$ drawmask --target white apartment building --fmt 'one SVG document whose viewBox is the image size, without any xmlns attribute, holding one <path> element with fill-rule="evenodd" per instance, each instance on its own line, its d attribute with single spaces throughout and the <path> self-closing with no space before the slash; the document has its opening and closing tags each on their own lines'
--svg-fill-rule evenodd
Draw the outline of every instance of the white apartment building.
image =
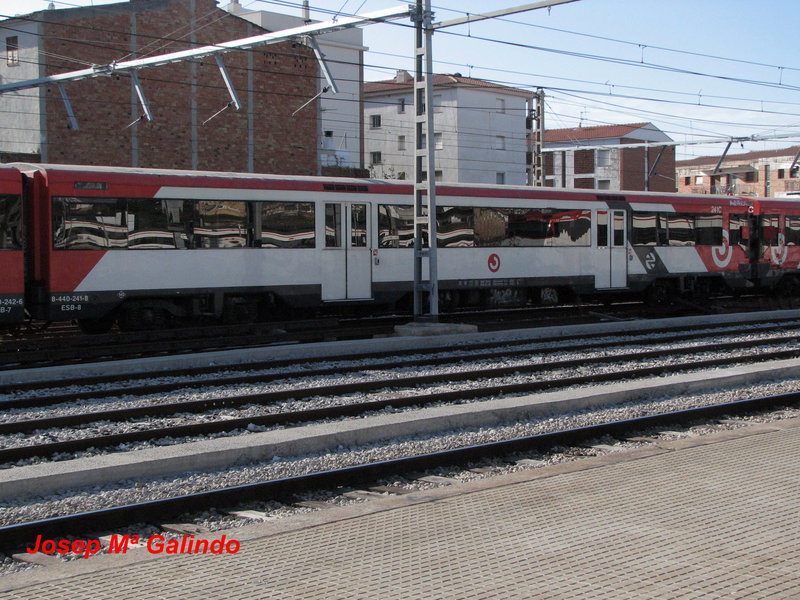
<svg viewBox="0 0 800 600">
<path fill-rule="evenodd" d="M 434 76 L 432 107 L 434 115 L 435 176 L 437 181 L 448 182 L 525 185 L 527 180 L 526 163 L 527 150 L 526 121 L 533 93 L 455 74 Z M 380 178 L 413 179 L 415 113 L 413 103 L 413 77 L 406 71 L 398 71 L 396 77 L 387 81 L 367 82 L 364 86 L 364 163 L 373 176 Z"/>
<path fill-rule="evenodd" d="M 10 162 L 16 160 L 38 161 L 46 159 L 46 142 L 41 133 L 44 129 L 44 109 L 40 95 L 34 89 L 0 94 L 0 118 L 4 121 L 0 143 L 0 162 Z M 35 22 L 19 19 L 9 19 L 0 23 L 0 40 L 4 54 L 0 64 L 0 84 L 7 84 L 39 78 L 44 75 L 44 68 L 40 66 L 39 51 L 40 26 Z"/>
<path fill-rule="evenodd" d="M 338 89 L 338 93 L 326 92 L 302 111 L 317 111 L 319 127 L 319 144 L 318 161 L 321 172 L 327 167 L 362 168 L 362 149 L 363 131 L 361 87 L 363 83 L 363 54 L 367 49 L 363 44 L 363 31 L 357 27 L 316 36 L 316 41 L 324 57 Z M 225 8 L 228 12 L 245 19 L 269 31 L 277 31 L 303 26 L 307 21 L 302 17 L 270 12 L 244 9 L 238 0 L 232 0 Z M 318 79 L 318 89 L 320 93 L 328 83 L 320 72 Z M 297 108 L 301 107 L 305 100 L 297 99 Z"/>
</svg>

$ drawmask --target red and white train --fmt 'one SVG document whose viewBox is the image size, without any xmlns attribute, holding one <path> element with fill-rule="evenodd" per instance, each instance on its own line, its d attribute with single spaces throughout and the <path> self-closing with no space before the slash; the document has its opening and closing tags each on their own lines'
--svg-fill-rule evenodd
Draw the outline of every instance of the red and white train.
<svg viewBox="0 0 800 600">
<path fill-rule="evenodd" d="M 12 164 L 0 170 L 0 323 L 9 326 L 29 317 L 50 321 L 77 320 L 87 331 L 102 331 L 116 322 L 124 329 L 153 328 L 172 320 L 210 317 L 236 322 L 266 317 L 284 307 L 303 308 L 346 302 L 393 304 L 410 297 L 413 277 L 413 223 L 412 188 L 408 182 L 94 167 Z M 658 302 L 685 291 L 700 295 L 743 288 L 781 289 L 794 294 L 800 286 L 800 202 L 790 200 L 542 188 L 442 184 L 437 187 L 439 284 L 442 307 L 482 305 L 503 306 L 556 302 L 566 294 L 646 294 Z"/>
</svg>

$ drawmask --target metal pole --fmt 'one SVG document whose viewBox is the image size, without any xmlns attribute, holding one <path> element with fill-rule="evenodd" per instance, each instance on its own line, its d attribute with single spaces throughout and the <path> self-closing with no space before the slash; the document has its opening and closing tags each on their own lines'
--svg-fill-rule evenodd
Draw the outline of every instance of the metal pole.
<svg viewBox="0 0 800 600">
<path fill-rule="evenodd" d="M 543 155 L 545 131 L 545 93 L 542 88 L 538 88 L 536 98 L 537 102 L 536 107 L 536 116 L 534 140 L 534 185 L 538 187 L 545 187 L 545 173 Z"/>
<path fill-rule="evenodd" d="M 415 23 L 415 74 L 414 91 L 415 123 L 414 236 L 414 318 L 418 321 L 438 321 L 438 282 L 435 177 L 434 133 L 433 111 L 431 106 L 434 74 L 431 47 L 433 31 L 432 24 L 431 0 L 417 0 L 416 9 L 412 17 Z M 428 264 L 428 275 L 427 282 L 423 280 L 425 258 Z M 424 232 L 427 227 L 428 245 L 424 247 Z M 429 310 L 425 315 L 425 300 L 427 294 Z"/>
</svg>

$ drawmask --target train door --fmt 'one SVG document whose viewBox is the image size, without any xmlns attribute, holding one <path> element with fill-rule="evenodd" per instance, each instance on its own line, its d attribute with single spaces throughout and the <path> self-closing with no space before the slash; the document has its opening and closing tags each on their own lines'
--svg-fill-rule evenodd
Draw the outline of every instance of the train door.
<svg viewBox="0 0 800 600">
<path fill-rule="evenodd" d="M 356 202 L 332 202 L 324 204 L 325 236 L 325 246 L 322 253 L 322 299 L 326 301 L 372 299 L 372 281 L 369 219 L 370 217 L 369 204 Z"/>
<path fill-rule="evenodd" d="M 600 289 L 609 288 L 627 288 L 627 260 L 626 237 L 626 212 L 623 210 L 597 211 L 597 231 L 598 249 L 604 253 L 596 273 L 596 288 Z"/>
</svg>

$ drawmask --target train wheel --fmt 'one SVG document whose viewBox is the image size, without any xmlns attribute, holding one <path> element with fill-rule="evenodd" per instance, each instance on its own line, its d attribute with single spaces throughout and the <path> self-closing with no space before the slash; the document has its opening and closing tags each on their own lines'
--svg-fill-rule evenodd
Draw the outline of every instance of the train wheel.
<svg viewBox="0 0 800 600">
<path fill-rule="evenodd" d="M 86 334 L 104 334 L 109 332 L 114 323 L 114 318 L 109 316 L 97 319 L 79 319 L 77 323 L 81 331 Z"/>
<path fill-rule="evenodd" d="M 549 306 L 556 306 L 559 302 L 559 291 L 555 288 L 549 287 L 545 287 L 540 289 L 539 296 L 541 304 Z"/>
<path fill-rule="evenodd" d="M 132 303 L 125 307 L 118 324 L 123 331 L 139 331 L 155 329 L 159 329 L 166 326 L 167 316 L 164 310 L 160 307 L 146 304 Z"/>
<path fill-rule="evenodd" d="M 445 312 L 450 312 L 459 307 L 459 295 L 458 291 L 452 290 L 439 291 L 439 309 Z"/>
<path fill-rule="evenodd" d="M 655 283 L 647 289 L 646 300 L 647 304 L 653 307 L 666 307 L 671 305 L 674 301 L 672 290 L 669 286 L 663 284 Z"/>
</svg>

